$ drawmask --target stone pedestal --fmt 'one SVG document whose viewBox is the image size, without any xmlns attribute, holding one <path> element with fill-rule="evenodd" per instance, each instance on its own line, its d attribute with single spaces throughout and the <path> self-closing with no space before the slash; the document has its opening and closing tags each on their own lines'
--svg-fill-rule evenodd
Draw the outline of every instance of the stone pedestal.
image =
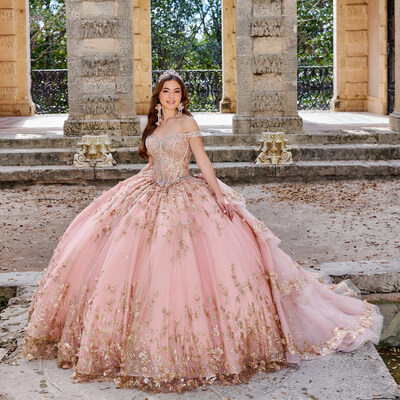
<svg viewBox="0 0 400 400">
<path fill-rule="evenodd" d="M 237 0 L 237 89 L 238 95 L 237 114 L 233 118 L 233 132 L 238 133 L 260 133 L 264 131 L 274 132 L 279 131 L 294 132 L 302 129 L 302 121 L 297 112 L 297 33 L 296 0 Z"/>
<path fill-rule="evenodd" d="M 222 51 L 223 73 L 223 93 L 222 100 L 220 103 L 220 113 L 235 113 L 237 108 L 236 99 L 237 97 L 236 84 L 236 13 L 235 0 L 223 0 L 222 7 Z"/>
<path fill-rule="evenodd" d="M 35 108 L 31 98 L 30 89 L 30 54 L 29 31 L 28 15 L 29 9 L 27 0 L 0 0 L 0 116 L 29 116 L 34 114 Z"/>
<path fill-rule="evenodd" d="M 393 113 L 389 117 L 389 128 L 394 131 L 399 132 L 400 130 L 400 0 L 395 0 L 395 105 Z"/>
<path fill-rule="evenodd" d="M 134 88 L 133 21 L 133 6 L 131 0 L 106 0 L 102 1 L 82 0 L 67 0 L 67 35 L 69 98 L 69 116 L 64 125 L 64 133 L 68 136 L 80 136 L 88 134 L 98 135 L 102 134 L 119 135 L 138 135 L 140 131 L 140 123 L 135 111 Z"/>
</svg>

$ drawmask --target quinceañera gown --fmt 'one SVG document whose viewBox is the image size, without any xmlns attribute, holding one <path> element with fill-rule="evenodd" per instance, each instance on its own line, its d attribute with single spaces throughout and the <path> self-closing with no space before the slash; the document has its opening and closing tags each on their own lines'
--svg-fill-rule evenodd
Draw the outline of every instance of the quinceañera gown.
<svg viewBox="0 0 400 400">
<path fill-rule="evenodd" d="M 243 196 L 219 180 L 221 189 L 235 210 L 232 222 L 219 208 L 212 190 L 201 175 L 190 176 L 188 170 L 191 153 L 189 138 L 202 135 L 196 131 L 188 133 L 174 133 L 160 141 L 153 133 L 147 139 L 147 148 L 154 158 L 154 166 L 122 181 L 96 199 L 75 218 L 61 237 L 32 301 L 22 351 L 26 358 L 57 357 L 58 367 L 73 368 L 73 381 L 114 380 L 117 387 L 134 387 L 150 391 L 181 391 L 212 383 L 235 383 L 245 381 L 256 371 L 272 372 L 286 366 L 297 366 L 302 359 L 310 359 L 338 351 L 353 351 L 368 341 L 378 344 L 383 318 L 377 306 L 360 299 L 345 281 L 338 284 L 324 284 L 320 275 L 305 270 L 278 247 L 280 239 L 246 209 Z"/>
</svg>

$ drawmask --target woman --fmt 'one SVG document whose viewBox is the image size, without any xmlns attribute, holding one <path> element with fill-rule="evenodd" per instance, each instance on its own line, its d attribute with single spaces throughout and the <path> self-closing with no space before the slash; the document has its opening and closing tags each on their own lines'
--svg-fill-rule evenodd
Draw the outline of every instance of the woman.
<svg viewBox="0 0 400 400">
<path fill-rule="evenodd" d="M 27 359 L 56 356 L 60 367 L 74 369 L 73 381 L 114 380 L 117 387 L 135 387 L 149 391 L 183 391 L 209 383 L 245 382 L 255 371 L 273 371 L 337 351 L 353 351 L 368 341 L 378 344 L 383 318 L 377 306 L 361 300 L 344 282 L 336 285 L 323 284 L 321 278 L 305 270 L 278 247 L 280 240 L 245 208 L 245 198 L 215 177 L 213 168 L 205 152 L 198 126 L 187 109 L 189 95 L 181 78 L 175 71 L 166 71 L 156 83 L 139 152 L 150 161 L 138 174 L 120 182 L 95 200 L 74 219 L 61 238 L 32 301 L 22 351 Z M 202 175 L 189 176 L 188 165 L 192 151 Z"/>
</svg>

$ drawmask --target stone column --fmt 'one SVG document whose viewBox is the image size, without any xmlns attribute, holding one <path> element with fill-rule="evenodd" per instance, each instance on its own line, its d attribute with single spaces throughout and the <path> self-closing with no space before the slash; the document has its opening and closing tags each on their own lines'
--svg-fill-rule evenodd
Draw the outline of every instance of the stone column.
<svg viewBox="0 0 400 400">
<path fill-rule="evenodd" d="M 147 115 L 149 106 L 150 99 L 152 92 L 152 65 L 151 42 L 151 23 L 150 0 L 134 0 L 133 19 L 134 66 L 135 86 L 135 97 L 136 113 L 142 115 Z"/>
<path fill-rule="evenodd" d="M 332 111 L 367 111 L 368 83 L 368 0 L 336 0 L 334 3 L 334 47 L 335 51 L 334 56 L 334 94 L 331 104 Z"/>
<path fill-rule="evenodd" d="M 237 0 L 237 80 L 238 100 L 237 112 L 233 119 L 233 132 L 238 133 L 259 133 L 265 131 L 279 131 L 292 132 L 300 130 L 302 126 L 302 119 L 298 116 L 297 105 L 297 19 L 296 0 Z"/>
<path fill-rule="evenodd" d="M 31 86 L 30 73 L 30 53 L 29 30 L 29 11 L 28 0 L 0 0 L 0 116 L 29 116 L 34 114 L 35 108 L 31 98 L 30 90 Z"/>
<path fill-rule="evenodd" d="M 368 90 L 367 111 L 373 113 L 387 115 L 388 97 L 388 89 L 387 50 L 387 28 L 387 2 L 379 0 L 369 0 L 368 6 L 369 24 L 368 28 L 369 36 L 368 63 Z"/>
<path fill-rule="evenodd" d="M 222 100 L 220 103 L 220 113 L 235 113 L 237 107 L 236 100 L 237 96 L 236 85 L 236 13 L 235 0 L 223 0 L 222 5 L 222 58 L 223 80 L 223 93 Z"/>
<path fill-rule="evenodd" d="M 395 0 L 395 105 L 393 113 L 389 117 L 389 128 L 394 131 L 400 132 L 400 0 Z"/>
<path fill-rule="evenodd" d="M 135 111 L 134 90 L 134 66 L 132 20 L 133 9 L 132 0 L 66 0 L 67 22 L 68 79 L 69 97 L 69 116 L 64 125 L 64 134 L 68 136 L 81 136 L 85 134 L 138 135 L 140 130 L 140 123 Z"/>
</svg>

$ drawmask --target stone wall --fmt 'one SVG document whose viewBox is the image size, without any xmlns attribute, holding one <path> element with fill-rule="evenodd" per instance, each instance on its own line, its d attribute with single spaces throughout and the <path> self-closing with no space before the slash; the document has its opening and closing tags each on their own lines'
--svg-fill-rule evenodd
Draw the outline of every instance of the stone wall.
<svg viewBox="0 0 400 400">
<path fill-rule="evenodd" d="M 293 132 L 301 129 L 302 121 L 297 112 L 297 31 L 296 0 L 237 0 L 237 80 L 238 102 L 237 113 L 233 119 L 233 129 L 235 133 L 259 133 L 263 131 L 280 131 Z"/>
<path fill-rule="evenodd" d="M 30 54 L 28 20 L 28 0 L 1 0 L 0 5 L 0 116 L 25 116 L 33 115 L 35 108 L 30 95 Z"/>
<path fill-rule="evenodd" d="M 131 135 L 138 134 L 140 123 L 135 111 L 134 92 L 133 31 L 132 20 L 133 7 L 131 0 L 66 0 L 67 20 L 67 36 L 69 97 L 69 116 L 64 126 L 64 133 L 68 136 L 80 136 L 84 134 L 96 134 Z"/>
</svg>

